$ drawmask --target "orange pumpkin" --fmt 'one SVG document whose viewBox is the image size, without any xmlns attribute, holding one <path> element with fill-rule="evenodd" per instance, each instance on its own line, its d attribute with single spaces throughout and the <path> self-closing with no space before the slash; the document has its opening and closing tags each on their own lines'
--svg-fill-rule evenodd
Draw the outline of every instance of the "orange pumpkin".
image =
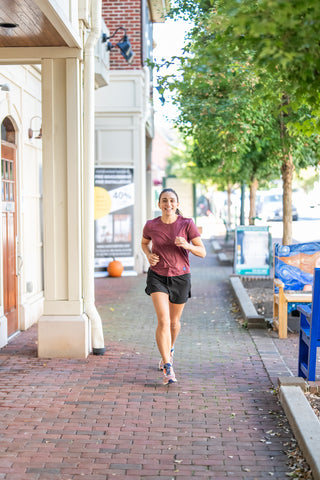
<svg viewBox="0 0 320 480">
<path fill-rule="evenodd" d="M 107 268 L 107 270 L 109 274 L 109 276 L 114 277 L 119 277 L 121 276 L 124 269 L 124 268 L 121 262 L 117 260 L 114 259 L 114 260 L 110 262 Z"/>
</svg>

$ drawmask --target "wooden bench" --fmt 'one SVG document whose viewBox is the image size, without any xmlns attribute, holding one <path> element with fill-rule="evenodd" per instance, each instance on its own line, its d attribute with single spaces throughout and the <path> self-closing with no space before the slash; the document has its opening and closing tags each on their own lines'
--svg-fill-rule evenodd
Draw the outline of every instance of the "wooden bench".
<svg viewBox="0 0 320 480">
<path fill-rule="evenodd" d="M 320 268 L 315 268 L 314 275 L 312 304 L 311 308 L 307 306 L 301 305 L 298 306 L 298 310 L 301 313 L 300 318 L 299 347 L 298 376 L 305 378 L 310 381 L 315 381 L 317 356 L 317 349 L 320 345 Z"/>
<path fill-rule="evenodd" d="M 293 303 L 310 303 L 312 300 L 312 293 L 292 292 L 285 291 L 285 285 L 278 279 L 274 279 L 274 287 L 277 287 L 279 293 L 274 293 L 273 298 L 273 327 L 278 330 L 278 334 L 281 339 L 287 338 L 288 318 L 288 304 Z"/>
<path fill-rule="evenodd" d="M 274 283 L 273 306 L 273 328 L 278 330 L 279 338 L 287 338 L 288 318 L 288 312 L 296 309 L 298 304 L 307 303 L 311 303 L 312 299 L 312 290 L 314 268 L 320 260 L 320 242 L 310 242 L 308 243 L 288 245 L 275 244 L 274 249 Z"/>
</svg>

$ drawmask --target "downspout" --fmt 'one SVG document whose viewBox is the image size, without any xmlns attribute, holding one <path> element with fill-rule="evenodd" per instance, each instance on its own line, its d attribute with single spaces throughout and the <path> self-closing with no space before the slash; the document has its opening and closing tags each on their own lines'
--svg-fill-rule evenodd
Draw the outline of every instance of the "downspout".
<svg viewBox="0 0 320 480">
<path fill-rule="evenodd" d="M 102 8 L 101 0 L 92 0 L 91 5 L 91 30 L 86 41 L 84 49 L 84 71 L 83 108 L 84 112 L 83 125 L 83 138 L 84 142 L 83 151 L 83 223 L 84 227 L 83 232 L 83 282 L 84 310 L 90 321 L 91 325 L 92 353 L 95 355 L 103 355 L 106 350 L 104 343 L 104 339 L 101 318 L 95 306 L 94 269 L 94 152 L 94 114 L 95 110 L 94 95 L 95 88 L 94 77 L 94 49 L 98 39 L 101 34 L 101 14 Z"/>
</svg>

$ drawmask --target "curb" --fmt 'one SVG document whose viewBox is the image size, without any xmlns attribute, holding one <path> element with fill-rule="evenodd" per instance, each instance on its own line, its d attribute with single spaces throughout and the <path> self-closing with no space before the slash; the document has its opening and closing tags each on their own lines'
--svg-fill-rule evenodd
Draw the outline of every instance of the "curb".
<svg viewBox="0 0 320 480">
<path fill-rule="evenodd" d="M 280 401 L 294 434 L 303 453 L 312 471 L 314 480 L 320 480 L 320 451 L 319 447 L 320 443 L 320 423 L 300 387 L 300 386 L 290 385 L 282 385 L 280 388 Z"/>
<path fill-rule="evenodd" d="M 265 328 L 266 326 L 265 318 L 257 313 L 257 312 L 246 290 L 241 281 L 240 277 L 236 275 L 230 275 L 230 282 L 233 289 L 234 293 L 237 298 L 239 305 L 245 320 L 248 328 Z"/>
</svg>

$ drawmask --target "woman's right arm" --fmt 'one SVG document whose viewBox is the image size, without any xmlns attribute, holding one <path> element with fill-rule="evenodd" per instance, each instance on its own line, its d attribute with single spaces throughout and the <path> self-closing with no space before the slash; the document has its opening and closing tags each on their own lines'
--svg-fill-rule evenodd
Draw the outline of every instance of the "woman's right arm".
<svg viewBox="0 0 320 480">
<path fill-rule="evenodd" d="M 159 256 L 154 253 L 152 253 L 150 246 L 151 242 L 152 241 L 143 237 L 142 238 L 141 245 L 142 249 L 146 256 L 150 265 L 153 266 L 155 266 L 159 261 Z"/>
</svg>

